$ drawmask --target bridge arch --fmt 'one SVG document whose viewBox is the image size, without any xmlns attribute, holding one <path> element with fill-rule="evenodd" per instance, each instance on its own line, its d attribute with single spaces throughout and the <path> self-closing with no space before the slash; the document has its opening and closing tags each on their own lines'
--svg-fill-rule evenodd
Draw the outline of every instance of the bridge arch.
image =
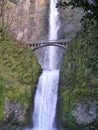
<svg viewBox="0 0 98 130">
<path fill-rule="evenodd" d="M 64 38 L 63 40 L 53 41 L 36 41 L 31 43 L 27 43 L 26 46 L 30 49 L 34 51 L 40 48 L 47 46 L 57 46 L 61 48 L 66 49 L 68 47 L 68 43 Z"/>
<path fill-rule="evenodd" d="M 34 51 L 40 48 L 47 46 L 56 46 L 60 47 L 64 49 L 66 49 L 66 46 L 63 46 L 59 44 L 53 44 L 49 43 L 51 44 L 42 44 L 39 46 L 33 47 L 32 51 L 33 50 Z"/>
</svg>

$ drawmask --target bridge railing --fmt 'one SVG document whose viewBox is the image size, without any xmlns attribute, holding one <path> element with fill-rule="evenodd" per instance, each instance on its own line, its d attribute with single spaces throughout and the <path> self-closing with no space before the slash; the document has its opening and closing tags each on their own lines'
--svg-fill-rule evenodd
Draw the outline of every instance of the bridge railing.
<svg viewBox="0 0 98 130">
<path fill-rule="evenodd" d="M 69 41 L 65 39 L 61 39 L 59 40 L 46 40 L 34 41 L 26 43 L 27 45 L 30 44 L 42 44 L 55 43 L 67 42 Z"/>
</svg>

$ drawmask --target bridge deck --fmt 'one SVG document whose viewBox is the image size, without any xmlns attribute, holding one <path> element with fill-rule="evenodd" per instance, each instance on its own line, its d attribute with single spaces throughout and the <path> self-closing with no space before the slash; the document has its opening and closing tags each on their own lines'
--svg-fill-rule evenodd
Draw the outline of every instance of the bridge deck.
<svg viewBox="0 0 98 130">
<path fill-rule="evenodd" d="M 32 43 L 31 42 L 29 43 L 26 44 L 32 44 L 44 43 L 48 44 L 49 43 L 59 43 L 64 42 L 68 42 L 68 41 L 64 39 L 59 39 L 61 40 L 44 40 L 36 41 L 32 41 Z"/>
</svg>

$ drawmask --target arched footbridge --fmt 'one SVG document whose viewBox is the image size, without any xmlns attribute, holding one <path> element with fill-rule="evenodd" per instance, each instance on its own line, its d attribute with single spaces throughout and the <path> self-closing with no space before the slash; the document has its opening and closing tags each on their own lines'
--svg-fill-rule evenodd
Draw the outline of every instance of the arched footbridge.
<svg viewBox="0 0 98 130">
<path fill-rule="evenodd" d="M 64 38 L 64 40 L 50 41 L 35 41 L 31 43 L 26 43 L 26 46 L 30 48 L 30 49 L 34 51 L 40 48 L 47 46 L 56 46 L 66 49 L 68 45 L 68 43 Z"/>
</svg>

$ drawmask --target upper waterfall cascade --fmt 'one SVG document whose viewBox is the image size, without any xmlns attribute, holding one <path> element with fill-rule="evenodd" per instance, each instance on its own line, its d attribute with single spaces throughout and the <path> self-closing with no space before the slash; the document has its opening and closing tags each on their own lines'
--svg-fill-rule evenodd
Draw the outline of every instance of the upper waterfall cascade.
<svg viewBox="0 0 98 130">
<path fill-rule="evenodd" d="M 56 7 L 57 0 L 51 0 L 50 2 L 50 6 L 49 21 L 49 34 L 48 38 L 51 42 L 51 40 L 55 40 L 56 41 L 58 37 L 58 31 L 60 27 L 59 14 L 58 9 Z M 48 48 L 49 50 L 48 49 L 49 53 L 49 65 L 50 69 L 55 69 L 56 63 L 55 65 L 56 62 L 55 61 L 57 60 L 56 55 L 58 50 L 59 49 L 53 46 L 51 46 Z"/>
<path fill-rule="evenodd" d="M 58 36 L 58 31 L 60 27 L 59 14 L 58 9 L 56 7 L 57 0 L 51 0 L 50 3 L 50 7 L 49 20 L 49 38 L 47 38 L 51 41 L 52 40 L 57 40 Z"/>
</svg>

